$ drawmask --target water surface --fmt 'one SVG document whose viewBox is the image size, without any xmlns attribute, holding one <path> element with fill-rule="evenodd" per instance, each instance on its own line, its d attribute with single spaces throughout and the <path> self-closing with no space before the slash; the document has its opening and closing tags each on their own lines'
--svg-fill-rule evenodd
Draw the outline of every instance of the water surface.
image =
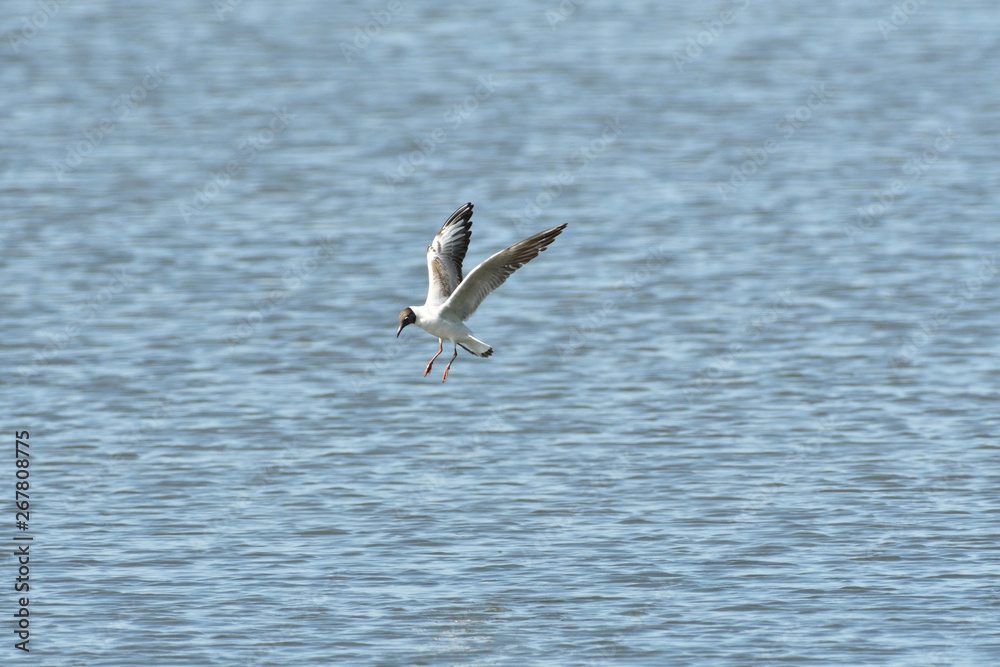
<svg viewBox="0 0 1000 667">
<path fill-rule="evenodd" d="M 997 434 L 1000 141 L 995 80 L 1000 14 L 987 2 L 894 4 L 849 2 L 813 6 L 790 2 L 713 4 L 476 3 L 445 9 L 412 4 L 64 3 L 28 38 L 22 32 L 43 5 L 11 2 L 4 17 L 4 102 L 2 160 L 3 403 L 8 431 L 30 429 L 33 551 L 30 657 L 5 644 L 2 660 L 67 665 L 240 665 L 807 664 L 984 665 L 1000 659 Z M 436 341 L 413 327 L 394 340 L 397 313 L 426 294 L 424 248 L 449 213 L 468 200 L 477 204 L 468 267 L 539 229 L 570 223 L 554 245 L 488 300 L 469 324 L 497 353 L 486 361 L 462 353 L 442 385 L 443 362 L 422 378 Z"/>
</svg>

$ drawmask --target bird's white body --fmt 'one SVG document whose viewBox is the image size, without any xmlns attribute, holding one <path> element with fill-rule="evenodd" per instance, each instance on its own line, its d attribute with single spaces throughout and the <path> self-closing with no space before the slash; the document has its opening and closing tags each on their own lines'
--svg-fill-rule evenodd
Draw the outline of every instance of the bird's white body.
<svg viewBox="0 0 1000 667">
<path fill-rule="evenodd" d="M 397 337 L 408 324 L 415 324 L 439 339 L 439 352 L 430 360 L 424 372 L 425 377 L 430 371 L 434 360 L 442 353 L 444 340 L 450 341 L 454 347 L 454 354 L 445 371 L 443 381 L 447 380 L 449 368 L 456 357 L 459 345 L 476 356 L 488 357 L 494 352 L 492 347 L 474 337 L 464 321 L 473 314 L 485 298 L 502 284 L 515 271 L 543 251 L 566 228 L 564 224 L 539 233 L 491 256 L 463 278 L 462 266 L 471 236 L 471 220 L 473 205 L 468 203 L 461 207 L 449 218 L 427 248 L 427 260 L 429 283 L 427 297 L 423 306 L 409 306 L 400 313 Z"/>
<path fill-rule="evenodd" d="M 424 305 L 411 307 L 417 318 L 415 324 L 432 335 L 444 341 L 450 341 L 453 345 L 457 344 L 478 356 L 484 357 L 488 356 L 493 352 L 491 346 L 473 337 L 471 329 L 462 322 L 456 322 L 442 316 L 440 307 Z"/>
</svg>

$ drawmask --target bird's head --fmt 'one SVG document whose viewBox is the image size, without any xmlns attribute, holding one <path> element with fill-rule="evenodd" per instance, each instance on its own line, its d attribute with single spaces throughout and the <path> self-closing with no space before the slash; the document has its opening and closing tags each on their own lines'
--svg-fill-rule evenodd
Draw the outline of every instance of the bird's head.
<svg viewBox="0 0 1000 667">
<path fill-rule="evenodd" d="M 403 328 L 410 324 L 416 323 L 416 315 L 412 308 L 408 307 L 402 311 L 399 316 L 399 327 L 397 331 L 397 339 L 403 329 Z"/>
</svg>

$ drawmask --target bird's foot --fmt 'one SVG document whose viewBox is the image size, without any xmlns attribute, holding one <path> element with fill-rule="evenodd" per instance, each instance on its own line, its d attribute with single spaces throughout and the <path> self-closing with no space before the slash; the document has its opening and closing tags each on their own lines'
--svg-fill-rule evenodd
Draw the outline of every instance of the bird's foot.
<svg viewBox="0 0 1000 667">
<path fill-rule="evenodd" d="M 425 377 L 431 370 L 433 363 L 443 351 L 443 340 L 439 339 L 439 350 L 429 362 L 424 372 L 423 376 Z"/>
</svg>

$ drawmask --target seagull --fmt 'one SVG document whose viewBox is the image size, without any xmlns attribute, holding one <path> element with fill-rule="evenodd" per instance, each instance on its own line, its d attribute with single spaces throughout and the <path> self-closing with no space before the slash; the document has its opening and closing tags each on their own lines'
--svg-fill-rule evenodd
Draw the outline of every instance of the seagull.
<svg viewBox="0 0 1000 667">
<path fill-rule="evenodd" d="M 397 339 L 406 325 L 415 324 L 439 339 L 439 351 L 429 362 L 423 374 L 425 378 L 431 370 L 433 363 L 442 352 L 445 339 L 453 343 L 454 353 L 445 370 L 442 382 L 447 380 L 450 368 L 458 354 L 458 346 L 475 355 L 484 358 L 492 355 L 494 348 L 472 336 L 472 332 L 463 322 L 473 314 L 486 297 L 506 281 L 512 273 L 546 249 L 568 224 L 563 224 L 539 233 L 491 256 L 476 267 L 463 279 L 462 264 L 468 248 L 471 232 L 472 203 L 466 203 L 452 214 L 427 248 L 429 287 L 424 306 L 409 306 L 400 313 Z"/>
</svg>

